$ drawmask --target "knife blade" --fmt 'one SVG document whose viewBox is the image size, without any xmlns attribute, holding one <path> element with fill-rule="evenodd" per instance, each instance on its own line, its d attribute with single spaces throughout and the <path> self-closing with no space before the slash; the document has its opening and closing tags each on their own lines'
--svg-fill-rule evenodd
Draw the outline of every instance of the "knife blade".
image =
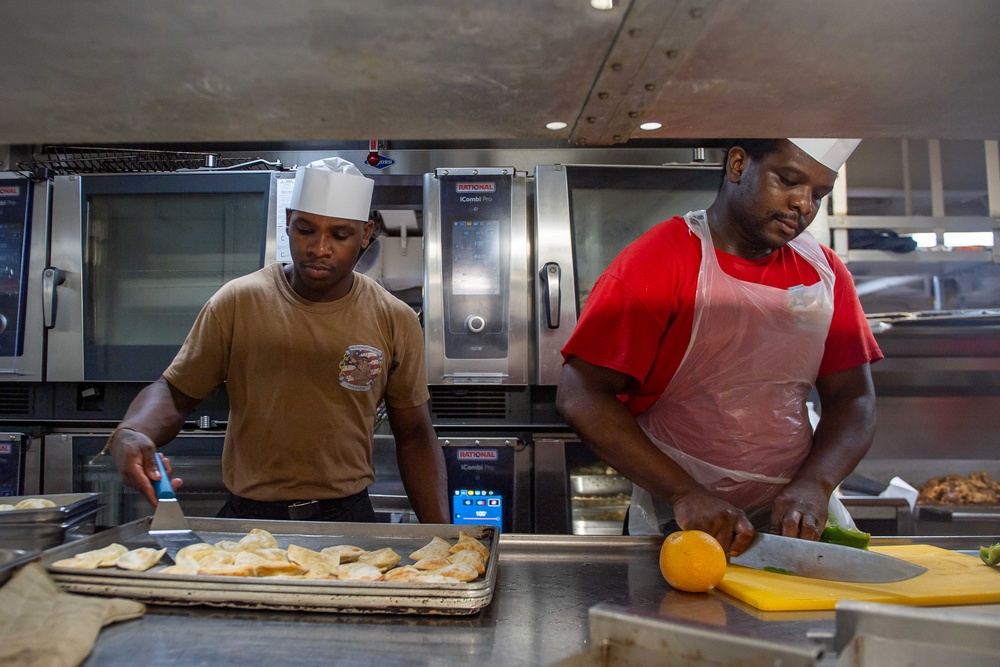
<svg viewBox="0 0 1000 667">
<path fill-rule="evenodd" d="M 729 563 L 755 569 L 772 571 L 784 574 L 851 583 L 887 583 L 906 580 L 926 572 L 926 568 L 897 558 L 861 549 L 758 532 L 750 546 L 742 554 L 730 558 Z"/>
</svg>

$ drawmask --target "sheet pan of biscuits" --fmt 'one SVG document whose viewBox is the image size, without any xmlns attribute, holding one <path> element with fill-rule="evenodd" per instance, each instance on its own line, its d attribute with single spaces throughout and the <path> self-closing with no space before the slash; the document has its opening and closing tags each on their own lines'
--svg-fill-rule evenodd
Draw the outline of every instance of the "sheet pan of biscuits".
<svg viewBox="0 0 1000 667">
<path fill-rule="evenodd" d="M 183 548 L 173 561 L 148 536 L 148 517 L 45 552 L 41 561 L 63 588 L 72 592 L 129 597 L 153 604 L 229 606 L 247 608 L 359 613 L 473 614 L 491 603 L 497 574 L 498 531 L 492 526 L 333 523 L 190 518 L 188 522 L 203 542 Z"/>
</svg>

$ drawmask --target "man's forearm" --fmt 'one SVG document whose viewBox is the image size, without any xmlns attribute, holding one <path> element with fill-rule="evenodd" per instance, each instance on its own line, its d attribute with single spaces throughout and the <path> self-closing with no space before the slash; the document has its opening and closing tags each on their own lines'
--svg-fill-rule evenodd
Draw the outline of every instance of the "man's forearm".
<svg viewBox="0 0 1000 667">
<path fill-rule="evenodd" d="M 184 426 L 186 418 L 197 406 L 200 402 L 174 389 L 163 377 L 142 389 L 130 405 L 119 427 L 138 431 L 149 437 L 158 446 L 162 446 L 174 438 Z"/>
<path fill-rule="evenodd" d="M 397 441 L 397 460 L 403 485 L 413 509 L 421 523 L 450 523 L 447 502 L 447 473 L 442 451 L 435 440 L 430 440 L 424 443 Z"/>
<path fill-rule="evenodd" d="M 815 433 L 811 451 L 805 462 L 796 475 L 795 480 L 811 480 L 821 483 L 829 494 L 847 475 L 852 472 L 868 451 L 874 439 L 876 424 L 875 396 L 870 374 L 870 366 L 866 365 L 818 380 L 817 387 L 820 397 L 821 417 Z"/>
<path fill-rule="evenodd" d="M 742 510 L 719 498 L 700 484 L 649 438 L 618 397 L 629 380 L 627 376 L 612 370 L 600 368 L 572 358 L 564 365 L 557 396 L 557 406 L 566 420 L 582 438 L 602 459 L 639 486 L 672 506 L 676 522 L 683 530 L 694 529 L 702 530 L 715 537 L 726 552 L 737 554 L 747 548 L 753 536 L 753 527 Z"/>
<path fill-rule="evenodd" d="M 387 415 L 395 442 L 397 464 L 404 487 L 413 509 L 422 523 L 449 523 L 450 513 L 447 506 L 447 473 L 443 454 L 431 421 L 427 403 L 410 408 L 394 408 L 387 404 Z"/>
<path fill-rule="evenodd" d="M 600 458 L 634 483 L 671 504 L 679 497 L 701 487 L 682 469 L 652 443 L 625 406 L 612 391 L 603 391 L 588 385 L 588 380 L 571 367 L 564 368 L 557 403 L 561 414 L 574 431 Z"/>
<path fill-rule="evenodd" d="M 813 446 L 808 457 L 796 475 L 795 479 L 808 479 L 821 483 L 829 494 L 849 474 L 853 471 L 868 451 L 874 438 L 875 428 L 875 415 L 874 398 L 860 397 L 853 400 L 824 408 L 814 438 Z"/>
</svg>

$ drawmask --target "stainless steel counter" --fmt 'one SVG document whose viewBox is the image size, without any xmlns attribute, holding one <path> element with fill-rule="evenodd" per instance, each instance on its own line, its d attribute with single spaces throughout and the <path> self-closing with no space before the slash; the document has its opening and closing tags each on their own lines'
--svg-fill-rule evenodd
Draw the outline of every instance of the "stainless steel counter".
<svg viewBox="0 0 1000 667">
<path fill-rule="evenodd" d="M 380 667 L 465 665 L 514 667 L 551 665 L 588 647 L 588 610 L 601 602 L 696 625 L 712 631 L 806 646 L 814 645 L 810 635 L 830 635 L 834 629 L 834 612 L 761 612 L 721 593 L 687 594 L 671 590 L 658 571 L 659 538 L 503 535 L 499 546 L 500 568 L 493 602 L 480 613 L 464 617 L 391 616 L 237 611 L 205 608 L 149 607 L 146 617 L 104 628 L 85 667 L 148 666 L 245 665 L 376 665 Z M 959 550 L 972 549 L 972 542 L 958 538 L 890 538 L 874 541 L 881 544 L 921 542 Z M 1000 605 L 983 605 L 976 608 L 990 614 L 1000 614 Z"/>
</svg>

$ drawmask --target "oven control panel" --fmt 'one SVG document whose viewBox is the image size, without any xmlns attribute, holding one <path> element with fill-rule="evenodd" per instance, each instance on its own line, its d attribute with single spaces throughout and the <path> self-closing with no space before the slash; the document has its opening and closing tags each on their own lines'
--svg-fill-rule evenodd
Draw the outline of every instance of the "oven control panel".
<svg viewBox="0 0 1000 667">
<path fill-rule="evenodd" d="M 445 355 L 450 358 L 497 359 L 506 357 L 508 349 L 507 331 L 507 279 L 509 272 L 511 206 L 511 176 L 497 175 L 479 176 L 461 175 L 441 177 L 442 257 L 445 321 Z"/>
<path fill-rule="evenodd" d="M 441 169 L 425 176 L 424 206 L 425 268 L 424 314 L 429 378 L 431 383 L 527 383 L 529 361 L 529 297 L 527 219 L 524 176 L 511 168 L 486 168 L 478 169 Z"/>
<path fill-rule="evenodd" d="M 442 441 L 448 476 L 448 483 L 452 514 L 452 524 L 475 524 L 496 526 L 500 531 L 511 530 L 513 518 L 515 451 L 518 440 L 502 438 L 449 438 Z"/>
</svg>

